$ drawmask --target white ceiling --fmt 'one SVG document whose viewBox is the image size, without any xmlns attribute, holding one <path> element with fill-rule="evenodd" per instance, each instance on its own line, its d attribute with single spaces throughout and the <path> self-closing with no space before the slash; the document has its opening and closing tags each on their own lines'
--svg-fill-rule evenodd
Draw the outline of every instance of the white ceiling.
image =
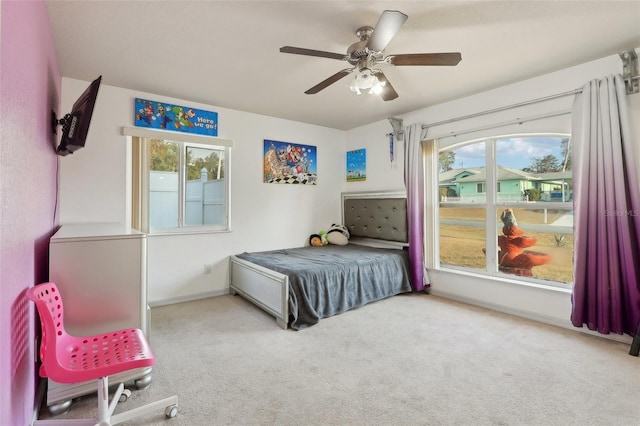
<svg viewBox="0 0 640 426">
<path fill-rule="evenodd" d="M 213 105 L 345 130 L 596 59 L 640 46 L 640 1 L 517 1 L 323 1 L 309 0 L 287 1 L 185 1 L 72 1 L 48 0 L 47 5 L 62 76 L 89 81 L 102 74 L 104 84 Z M 374 26 L 384 9 L 399 10 L 410 17 L 385 50 L 385 54 L 446 52 L 461 51 L 462 61 L 455 67 L 397 66 L 379 65 L 400 96 L 386 103 L 375 95 L 356 95 L 348 89 L 348 77 L 311 96 L 303 92 L 350 64 L 339 60 L 280 53 L 279 48 L 286 45 L 344 54 L 349 45 L 357 41 L 355 30 L 364 25 Z"/>
</svg>

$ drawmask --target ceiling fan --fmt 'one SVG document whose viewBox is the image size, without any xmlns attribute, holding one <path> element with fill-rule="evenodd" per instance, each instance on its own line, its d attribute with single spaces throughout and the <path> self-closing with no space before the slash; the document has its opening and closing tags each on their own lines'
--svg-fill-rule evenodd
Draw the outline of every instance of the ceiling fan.
<svg viewBox="0 0 640 426">
<path fill-rule="evenodd" d="M 360 27 L 356 32 L 356 36 L 361 40 L 348 47 L 346 55 L 323 51 L 287 46 L 280 48 L 280 52 L 342 60 L 349 62 L 353 67 L 342 70 L 304 92 L 310 94 L 315 94 L 348 75 L 354 73 L 354 78 L 350 86 L 351 90 L 359 94 L 364 90 L 369 89 L 369 93 L 378 93 L 385 102 L 399 97 L 397 93 L 382 71 L 374 67 L 379 64 L 387 64 L 399 66 L 455 66 L 460 62 L 461 56 L 460 52 L 438 53 L 394 54 L 384 56 L 383 51 L 407 19 L 407 15 L 395 10 L 384 10 L 381 15 L 375 27 L 366 26 Z"/>
</svg>

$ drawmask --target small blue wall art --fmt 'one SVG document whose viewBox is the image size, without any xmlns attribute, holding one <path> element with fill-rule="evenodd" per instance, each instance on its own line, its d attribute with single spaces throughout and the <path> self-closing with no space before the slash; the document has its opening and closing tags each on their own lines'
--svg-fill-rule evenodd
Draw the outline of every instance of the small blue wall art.
<svg viewBox="0 0 640 426">
<path fill-rule="evenodd" d="M 366 149 L 357 149 L 359 150 L 348 151 L 346 156 L 347 178 L 347 182 L 360 181 L 366 181 Z"/>
</svg>

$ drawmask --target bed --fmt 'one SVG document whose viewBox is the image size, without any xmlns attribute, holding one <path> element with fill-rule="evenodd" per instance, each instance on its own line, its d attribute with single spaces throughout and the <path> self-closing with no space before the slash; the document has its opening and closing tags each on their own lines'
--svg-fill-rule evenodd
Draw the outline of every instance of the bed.
<svg viewBox="0 0 640 426">
<path fill-rule="evenodd" d="M 240 295 L 275 317 L 278 325 L 282 328 L 304 329 L 318 323 L 320 319 L 344 312 L 384 298 L 411 291 L 408 262 L 406 216 L 406 199 L 402 192 L 378 192 L 374 193 L 342 193 L 342 212 L 343 222 L 351 234 L 349 244 L 274 250 L 239 254 L 230 256 L 230 293 Z"/>
</svg>

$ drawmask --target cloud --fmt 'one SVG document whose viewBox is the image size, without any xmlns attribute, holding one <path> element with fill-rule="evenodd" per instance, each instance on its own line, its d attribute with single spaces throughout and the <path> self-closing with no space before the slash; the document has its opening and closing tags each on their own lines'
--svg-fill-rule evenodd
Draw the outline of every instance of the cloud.
<svg viewBox="0 0 640 426">
<path fill-rule="evenodd" d="M 534 158 L 541 158 L 551 154 L 561 159 L 562 157 L 561 144 L 563 137 L 555 136 L 527 136 L 523 137 L 501 138 L 496 141 L 496 152 L 498 164 L 516 169 L 521 169 L 528 166 L 533 163 Z M 454 168 L 471 167 L 481 167 L 486 165 L 486 143 L 482 141 L 454 148 L 455 155 L 456 153 Z"/>
<path fill-rule="evenodd" d="M 500 139 L 496 141 L 496 150 L 499 159 L 501 155 L 519 155 L 527 158 L 532 161 L 536 157 L 543 157 L 550 154 L 556 155 L 560 148 L 560 142 L 561 138 L 553 137 L 518 137 L 514 138 Z"/>
</svg>

